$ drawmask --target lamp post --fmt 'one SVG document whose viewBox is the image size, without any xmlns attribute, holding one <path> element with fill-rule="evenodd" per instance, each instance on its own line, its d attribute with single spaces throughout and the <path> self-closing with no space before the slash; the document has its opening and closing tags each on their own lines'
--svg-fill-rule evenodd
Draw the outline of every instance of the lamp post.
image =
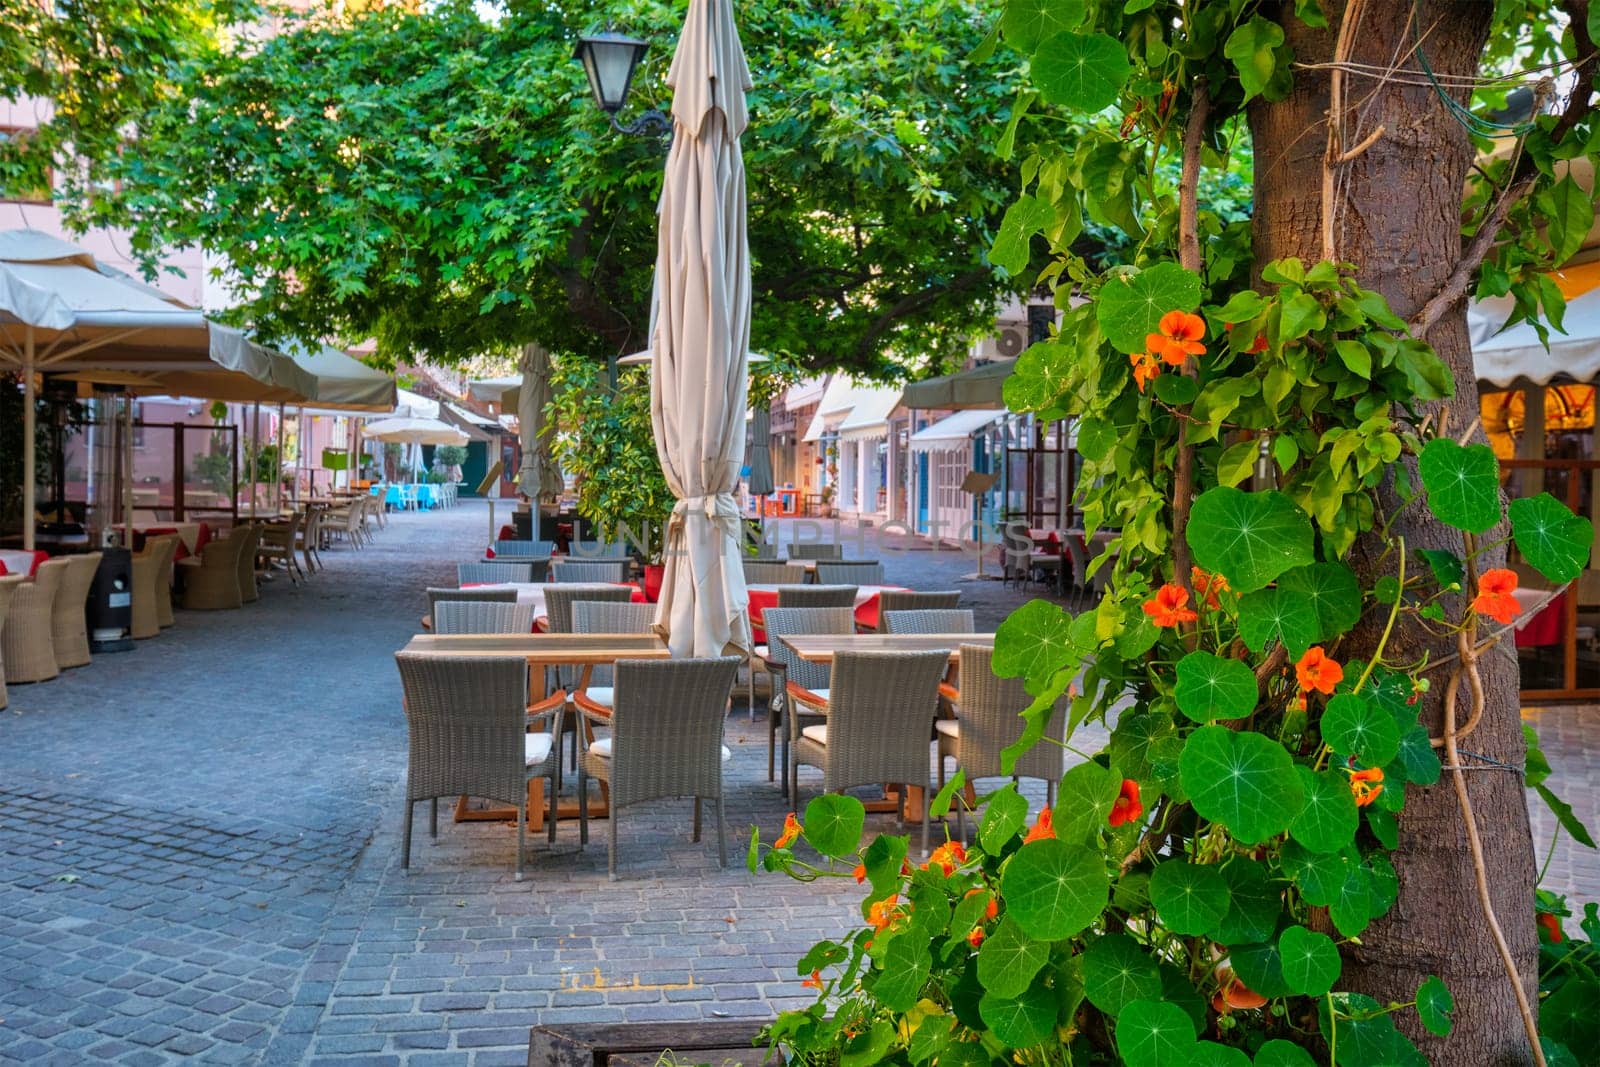
<svg viewBox="0 0 1600 1067">
<path fill-rule="evenodd" d="M 672 120 L 659 110 L 649 109 L 627 125 L 619 124 L 616 116 L 625 104 L 634 74 L 648 47 L 648 42 L 608 30 L 580 37 L 574 51 L 574 58 L 581 62 L 585 70 L 595 102 L 606 115 L 613 129 L 628 135 L 645 135 L 663 137 L 670 142 L 672 134 Z"/>
</svg>

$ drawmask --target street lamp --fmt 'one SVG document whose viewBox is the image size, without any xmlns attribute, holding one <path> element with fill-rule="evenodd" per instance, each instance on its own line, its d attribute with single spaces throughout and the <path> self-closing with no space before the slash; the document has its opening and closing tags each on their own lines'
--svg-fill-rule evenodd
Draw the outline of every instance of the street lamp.
<svg viewBox="0 0 1600 1067">
<path fill-rule="evenodd" d="M 607 116 L 612 127 L 619 132 L 631 135 L 647 134 L 671 138 L 672 121 L 659 110 L 648 110 L 626 126 L 618 123 L 616 116 L 625 104 L 634 73 L 648 48 L 648 42 L 608 30 L 580 37 L 574 51 L 574 58 L 582 62 L 595 102 Z"/>
</svg>

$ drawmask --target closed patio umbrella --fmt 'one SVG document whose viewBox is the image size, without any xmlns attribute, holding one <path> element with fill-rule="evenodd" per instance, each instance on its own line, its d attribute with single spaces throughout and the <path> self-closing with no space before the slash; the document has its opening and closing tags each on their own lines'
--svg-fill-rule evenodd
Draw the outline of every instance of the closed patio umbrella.
<svg viewBox="0 0 1600 1067">
<path fill-rule="evenodd" d="M 739 138 L 748 121 L 744 92 L 752 84 L 728 0 L 691 0 L 667 80 L 673 89 L 674 134 L 660 200 L 658 250 L 652 305 L 652 421 L 665 480 L 678 500 L 668 527 L 664 578 L 656 622 L 674 656 L 714 656 L 751 646 L 748 607 L 741 562 L 741 517 L 734 495 L 743 463 L 750 322 L 750 273 L 746 227 L 745 181 Z"/>
<path fill-rule="evenodd" d="M 563 476 L 550 450 L 548 437 L 545 432 L 545 408 L 551 399 L 549 352 L 538 344 L 531 343 L 524 346 L 520 369 L 522 373 L 517 402 L 521 463 L 518 478 L 518 488 L 522 495 L 535 504 L 542 499 L 556 499 L 563 489 Z"/>
</svg>

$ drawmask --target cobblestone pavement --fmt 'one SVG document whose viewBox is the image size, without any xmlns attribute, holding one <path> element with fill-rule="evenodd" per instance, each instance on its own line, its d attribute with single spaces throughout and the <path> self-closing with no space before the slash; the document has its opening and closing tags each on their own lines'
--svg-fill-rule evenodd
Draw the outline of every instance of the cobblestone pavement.
<svg viewBox="0 0 1600 1067">
<path fill-rule="evenodd" d="M 728 869 L 718 869 L 712 821 L 701 843 L 689 841 L 690 803 L 665 803 L 622 812 L 619 882 L 605 879 L 605 822 L 582 852 L 574 825 L 562 823 L 554 848 L 531 835 L 527 881 L 513 882 L 514 827 L 503 823 L 442 821 L 435 841 L 418 818 L 410 873 L 397 866 L 406 737 L 391 654 L 415 631 L 424 585 L 451 583 L 454 562 L 477 551 L 488 523 L 480 503 L 448 513 L 396 516 L 372 548 L 331 552 L 327 569 L 299 588 L 277 580 L 244 612 L 180 613 L 177 629 L 46 684 L 13 687 L 0 732 L 0 1063 L 159 1063 L 523 1064 L 528 1025 L 560 1021 L 653 1021 L 759 1017 L 808 999 L 795 974 L 794 961 L 815 939 L 844 932 L 860 890 L 846 877 L 802 885 L 777 875 L 749 876 L 741 861 L 752 823 L 771 840 L 789 807 L 766 777 L 766 729 L 737 708 L 729 719 Z M 1556 771 L 1552 784 L 1594 824 L 1600 755 L 1600 710 L 1549 708 L 1531 714 Z M 994 582 L 960 581 L 975 565 L 960 553 L 919 551 L 884 557 L 892 583 L 961 590 L 988 629 L 1029 594 Z M 1600 895 L 1596 854 L 1562 843 L 1553 856 L 1546 884 L 1591 899 Z M 892 830 L 893 818 L 882 814 L 868 828 Z M 875 551 L 848 543 L 847 556 Z"/>
</svg>

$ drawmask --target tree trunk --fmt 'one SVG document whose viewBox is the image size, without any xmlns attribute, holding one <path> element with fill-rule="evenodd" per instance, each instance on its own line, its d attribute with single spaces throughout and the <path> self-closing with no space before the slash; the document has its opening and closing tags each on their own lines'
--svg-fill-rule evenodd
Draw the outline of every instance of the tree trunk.
<svg viewBox="0 0 1600 1067">
<path fill-rule="evenodd" d="M 1356 264 L 1361 284 L 1384 294 L 1398 315 L 1408 318 L 1439 290 L 1461 255 L 1460 216 L 1464 184 L 1473 152 L 1464 130 L 1423 80 L 1414 52 L 1413 4 L 1349 0 L 1358 21 L 1349 37 L 1349 62 L 1365 65 L 1344 75 L 1343 145 L 1354 148 L 1381 124 L 1385 131 L 1364 153 L 1335 169 L 1334 258 Z M 1518 1009 L 1478 899 L 1464 823 L 1447 773 L 1435 788 L 1412 788 L 1400 823 L 1400 848 L 1392 855 L 1401 881 L 1398 903 L 1345 952 L 1343 988 L 1366 993 L 1384 1003 L 1410 1001 L 1426 975 L 1439 975 L 1453 992 L 1457 1006 L 1454 1033 L 1445 1040 L 1422 1033 L 1413 1012 L 1401 1011 L 1396 1020 L 1434 1064 L 1467 1067 L 1529 1063 L 1532 1059 Z M 1287 15 L 1283 20 L 1296 63 L 1292 96 L 1280 103 L 1255 102 L 1250 112 L 1256 166 L 1255 249 L 1259 263 L 1295 255 L 1309 264 L 1323 258 L 1322 192 L 1331 71 L 1304 65 L 1332 63 L 1345 0 L 1323 0 L 1331 28 L 1313 31 Z M 1465 776 L 1488 858 L 1491 898 L 1531 1000 L 1536 997 L 1537 950 L 1532 911 L 1535 863 L 1522 780 L 1513 773 L 1486 771 Z M 1466 0 L 1425 0 L 1415 9 L 1426 58 L 1441 79 L 1474 76 L 1494 5 Z M 1480 662 L 1488 702 L 1481 724 L 1461 743 L 1466 750 L 1521 768 L 1524 760 L 1515 653 L 1507 642 Z M 1456 397 L 1445 405 L 1452 435 L 1459 435 L 1478 415 L 1478 395 L 1462 303 L 1451 309 L 1426 337 L 1455 375 Z M 1408 548 L 1462 549 L 1460 534 L 1434 521 L 1423 507 L 1411 507 L 1393 527 Z M 1454 652 L 1453 642 L 1428 641 L 1422 633 L 1397 634 L 1384 654 L 1393 662 L 1413 661 L 1426 649 L 1436 660 Z M 1350 560 L 1366 583 L 1394 567 L 1393 558 L 1379 562 L 1376 544 L 1364 539 Z M 1447 670 L 1439 670 L 1421 716 L 1435 738 L 1439 735 Z M 1368 658 L 1380 627 L 1369 626 L 1345 641 L 1340 658 Z M 1406 83 L 1386 83 L 1371 70 L 1402 70 Z M 1456 596 L 1446 609 L 1458 616 L 1467 601 Z M 1484 568 L 1501 564 L 1500 552 L 1481 560 Z M 1456 722 L 1467 720 L 1464 695 Z"/>
</svg>

